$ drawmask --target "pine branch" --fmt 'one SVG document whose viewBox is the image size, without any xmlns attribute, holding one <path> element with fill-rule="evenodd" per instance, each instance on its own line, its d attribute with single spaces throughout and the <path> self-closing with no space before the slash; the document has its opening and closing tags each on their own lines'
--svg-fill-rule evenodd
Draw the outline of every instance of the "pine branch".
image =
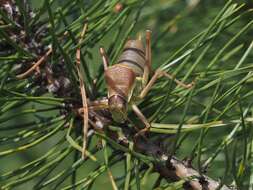
<svg viewBox="0 0 253 190">
<path fill-rule="evenodd" d="M 57 0 L 35 1 L 0 0 L 0 132 L 0 154 L 1 164 L 0 185 L 2 189 L 23 188 L 30 181 L 35 189 L 47 188 L 52 189 L 98 189 L 100 178 L 109 183 L 107 188 L 120 189 L 146 189 L 145 184 L 157 190 L 172 189 L 222 189 L 226 190 L 251 188 L 253 183 L 252 160 L 252 75 L 252 31 L 252 3 L 241 4 L 232 0 L 224 2 L 205 1 L 168 1 L 152 0 L 148 1 L 134 0 L 120 1 L 116 0 L 78 1 L 67 0 L 63 2 Z M 144 136 L 135 136 L 144 126 L 129 109 L 127 122 L 120 124 L 113 120 L 110 112 L 106 107 L 108 100 L 106 96 L 107 92 L 104 82 L 104 72 L 101 58 L 98 54 L 101 44 L 107 50 L 109 66 L 116 63 L 126 41 L 141 34 L 147 29 L 152 29 L 152 69 L 158 68 L 169 73 L 185 83 L 195 81 L 194 89 L 183 89 L 171 80 L 159 79 L 138 106 L 152 127 Z M 83 40 L 79 40 L 85 19 L 89 27 Z M 83 136 L 88 136 L 85 140 L 85 159 L 80 159 L 81 155 Z M 118 172 L 114 172 L 118 165 L 126 165 Z M 88 105 L 88 112 L 83 111 L 83 104 Z M 93 109 L 99 103 L 101 110 Z M 85 131 L 81 126 L 85 122 Z M 156 174 L 150 177 L 151 172 Z M 76 68 L 77 57 L 78 71 Z"/>
</svg>

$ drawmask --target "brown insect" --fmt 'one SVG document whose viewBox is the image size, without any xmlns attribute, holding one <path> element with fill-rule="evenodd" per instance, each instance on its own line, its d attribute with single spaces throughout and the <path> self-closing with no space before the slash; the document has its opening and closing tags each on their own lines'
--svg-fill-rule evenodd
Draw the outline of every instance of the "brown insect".
<svg viewBox="0 0 253 190">
<path fill-rule="evenodd" d="M 113 119 L 116 122 L 122 123 L 127 120 L 127 116 L 129 109 L 133 110 L 138 117 L 144 124 L 145 128 L 139 131 L 137 135 L 143 134 L 145 132 L 150 128 L 150 124 L 142 113 L 137 106 L 137 105 L 147 94 L 157 79 L 164 76 L 175 81 L 179 85 L 185 88 L 191 88 L 194 83 L 186 84 L 176 79 L 171 75 L 164 71 L 157 69 L 151 79 L 149 81 L 149 76 L 151 72 L 151 31 L 147 29 L 146 34 L 146 40 L 145 49 L 142 43 L 141 38 L 133 40 L 128 40 L 125 45 L 122 54 L 119 58 L 116 64 L 109 66 L 109 62 L 106 54 L 104 48 L 100 48 L 100 53 L 102 57 L 104 68 L 104 72 L 105 80 L 108 92 L 107 99 L 102 102 L 98 102 L 97 104 L 92 103 L 90 108 L 98 110 L 103 109 L 109 109 Z"/>
</svg>

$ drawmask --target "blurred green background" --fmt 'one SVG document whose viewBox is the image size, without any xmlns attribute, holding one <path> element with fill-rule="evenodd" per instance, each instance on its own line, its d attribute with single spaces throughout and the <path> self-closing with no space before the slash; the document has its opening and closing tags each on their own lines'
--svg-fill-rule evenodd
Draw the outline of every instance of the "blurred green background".
<svg viewBox="0 0 253 190">
<path fill-rule="evenodd" d="M 152 60 L 153 68 L 157 68 L 179 49 L 196 35 L 208 27 L 218 13 L 227 1 L 199 0 L 149 0 L 142 9 L 138 20 L 131 33 L 130 37 L 134 38 L 139 34 L 143 35 L 146 29 L 152 29 Z M 60 140 L 65 140 L 66 130 L 62 130 L 38 145 L 27 150 L 6 156 L 1 158 L 0 163 L 0 174 L 16 169 L 46 154 L 50 147 Z M 246 25 L 252 18 L 252 14 L 245 16 L 227 30 L 224 31 L 215 42 L 204 59 L 194 71 L 196 75 L 205 69 L 209 60 L 213 58 L 229 39 L 235 35 L 239 29 Z M 113 36 L 117 31 L 117 25 L 89 50 L 92 57 L 87 58 L 92 78 L 97 76 L 99 66 L 101 65 L 101 59 L 98 53 L 98 49 L 102 44 L 108 50 Z M 231 46 L 227 52 L 234 50 L 238 45 L 243 44 L 243 47 L 228 61 L 224 58 L 221 62 L 214 70 L 225 70 L 233 68 L 252 41 L 252 30 L 239 37 L 241 38 Z M 19 116 L 0 124 L 5 128 L 20 125 L 43 118 L 52 117 L 59 112 L 54 110 L 38 113 L 32 113 Z M 217 142 L 221 141 L 225 136 L 222 134 L 227 134 L 233 130 L 229 127 L 211 129 L 205 138 L 204 143 L 210 150 L 205 153 L 201 159 L 206 160 L 213 152 L 212 146 L 217 146 Z M 176 155 L 182 159 L 190 154 L 195 143 L 199 136 L 200 131 L 196 130 L 189 135 L 182 145 Z M 216 179 L 224 175 L 225 168 L 225 155 L 221 152 L 208 170 L 208 175 Z M 77 180 L 82 179 L 89 175 L 99 165 L 89 160 L 77 171 Z M 112 189 L 111 183 L 106 172 L 105 172 L 95 180 L 91 189 Z M 52 174 L 48 173 L 52 178 L 59 174 L 72 164 L 74 152 L 65 159 L 53 170 Z M 162 119 L 162 123 L 179 123 L 184 106 L 178 109 L 172 110 L 168 116 Z M 111 168 L 114 177 L 119 180 L 124 178 L 125 161 L 123 159 Z M 23 109 L 34 108 L 47 109 L 47 106 L 34 103 L 29 103 L 24 106 L 13 109 L 7 113 L 10 115 L 21 112 Z M 151 189 L 157 179 L 158 175 L 154 173 L 148 177 L 148 181 L 144 181 L 140 189 Z M 39 177 L 28 181 L 12 189 L 31 189 L 40 179 Z M 43 189 L 60 189 L 71 182 L 71 177 L 68 177 L 64 182 L 58 185 L 54 182 Z M 199 97 L 198 101 L 204 104 L 212 95 L 214 88 L 205 92 Z M 36 1 L 30 0 L 29 2 L 35 11 L 41 8 L 44 1 Z M 11 135 L 15 135 L 19 130 L 14 129 L 8 131 L 2 130 L 0 134 L 1 138 Z M 249 9 L 253 7 L 253 2 L 249 0 L 245 1 L 232 1 L 246 4 L 241 11 Z M 200 48 L 190 59 L 188 68 L 191 66 L 198 57 L 202 49 Z M 197 106 L 193 106 L 189 113 L 188 118 L 192 117 L 200 113 Z M 68 17 L 68 22 L 70 23 L 80 16 L 81 12 L 77 11 Z M 65 5 L 64 1 L 54 1 L 52 10 L 56 9 Z M 123 39 L 124 33 L 132 23 L 133 19 L 129 19 L 126 23 L 121 35 Z M 1 151 L 17 146 L 14 144 L 0 146 Z M 103 84 L 98 95 L 101 97 L 106 95 L 106 91 Z M 95 155 L 103 163 L 103 152 L 101 151 Z M 96 1 L 82 1 L 80 0 L 75 3 L 93 4 Z M 98 138 L 94 138 L 91 143 L 91 147 L 97 146 Z M 183 70 L 178 73 L 178 78 L 183 78 L 186 71 Z M 225 181 L 231 183 L 233 177 L 229 174 Z M 241 143 L 238 139 L 238 144 L 233 146 L 238 146 L 239 155 Z M 136 11 L 135 9 L 129 17 L 134 18 Z M 251 53 L 248 58 L 252 63 L 253 54 Z M 46 18 L 49 16 L 45 13 L 40 18 Z M 194 79 L 194 75 L 186 81 L 189 82 Z M 172 67 L 170 71 L 175 71 L 177 67 Z M 150 113 L 149 107 L 144 112 Z M 125 5 L 132 1 L 124 1 Z M 123 183 L 121 180 L 121 189 L 123 189 Z M 159 90 L 163 93 L 163 89 L 154 89 Z M 119 40 L 116 45 L 120 45 Z M 235 108 L 238 112 L 240 108 Z M 67 141 L 63 146 L 67 146 Z M 63 26 L 59 26 L 59 29 Z"/>
</svg>

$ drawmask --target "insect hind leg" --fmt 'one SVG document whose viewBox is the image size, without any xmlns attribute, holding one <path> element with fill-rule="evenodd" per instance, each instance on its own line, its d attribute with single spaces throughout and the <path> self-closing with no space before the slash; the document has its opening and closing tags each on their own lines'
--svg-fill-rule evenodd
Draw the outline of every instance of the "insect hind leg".
<svg viewBox="0 0 253 190">
<path fill-rule="evenodd" d="M 150 30 L 146 30 L 146 36 L 145 53 L 145 63 L 143 77 L 143 85 L 146 85 L 148 81 L 149 76 L 151 72 L 151 60 L 152 62 L 151 57 L 151 32 Z"/>
<path fill-rule="evenodd" d="M 179 80 L 175 78 L 176 77 L 166 72 L 159 69 L 157 69 L 155 73 L 148 83 L 144 88 L 140 94 L 140 96 L 139 96 L 141 99 L 145 97 L 146 96 L 148 92 L 154 84 L 156 81 L 158 79 L 162 77 L 166 77 L 172 80 L 178 85 L 185 88 L 192 88 L 194 84 L 194 82 L 192 82 L 188 84 L 186 84 Z"/>
</svg>

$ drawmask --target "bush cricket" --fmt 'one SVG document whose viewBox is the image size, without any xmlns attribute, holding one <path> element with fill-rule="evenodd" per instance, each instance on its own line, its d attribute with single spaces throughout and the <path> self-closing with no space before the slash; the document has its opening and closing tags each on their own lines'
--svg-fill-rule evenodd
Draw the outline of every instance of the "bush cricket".
<svg viewBox="0 0 253 190">
<path fill-rule="evenodd" d="M 193 85 L 193 83 L 185 84 L 166 72 L 158 69 L 154 73 L 154 74 L 149 81 L 149 76 L 151 72 L 151 31 L 147 29 L 146 34 L 146 42 L 145 49 L 140 38 L 133 40 L 128 40 L 125 45 L 123 51 L 116 64 L 109 66 L 109 62 L 105 51 L 102 47 L 99 49 L 103 61 L 104 71 L 104 75 L 107 88 L 108 92 L 107 98 L 101 101 L 89 102 L 89 110 L 101 110 L 106 109 L 110 111 L 112 117 L 115 122 L 122 123 L 126 121 L 129 109 L 130 108 L 144 124 L 145 128 L 141 129 L 135 136 L 144 135 L 145 132 L 149 130 L 150 126 L 148 121 L 137 106 L 137 105 L 146 95 L 158 78 L 163 77 L 163 76 L 173 80 L 179 85 L 185 88 L 191 88 Z"/>
<path fill-rule="evenodd" d="M 108 98 L 107 106 L 112 115 L 113 120 L 117 122 L 121 123 L 127 120 L 128 107 L 130 107 L 142 122 L 145 124 L 145 128 L 137 133 L 140 134 L 146 131 L 150 128 L 150 124 L 142 113 L 137 106 L 137 105 L 147 94 L 157 79 L 163 76 L 173 80 L 179 85 L 185 88 L 191 88 L 194 83 L 186 84 L 176 79 L 171 75 L 164 71 L 157 69 L 149 81 L 149 76 L 151 72 L 151 31 L 147 29 L 146 34 L 146 42 L 145 49 L 140 38 L 133 40 L 128 40 L 125 45 L 122 54 L 119 58 L 117 63 L 109 67 L 109 62 L 106 54 L 104 48 L 100 47 L 100 53 L 102 57 L 105 73 L 105 80 L 108 91 Z"/>
</svg>

